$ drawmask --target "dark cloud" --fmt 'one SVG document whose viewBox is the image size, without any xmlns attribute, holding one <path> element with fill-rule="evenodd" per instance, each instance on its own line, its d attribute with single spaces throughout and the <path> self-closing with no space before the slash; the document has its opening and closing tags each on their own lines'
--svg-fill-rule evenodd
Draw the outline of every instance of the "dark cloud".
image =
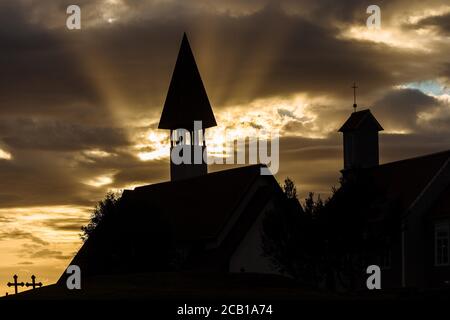
<svg viewBox="0 0 450 320">
<path fill-rule="evenodd" d="M 61 251 L 46 249 L 41 249 L 29 255 L 29 258 L 34 259 L 44 259 L 51 258 L 56 259 L 65 260 L 71 257 L 71 255 L 64 255 Z"/>
<path fill-rule="evenodd" d="M 70 218 L 66 217 L 64 218 L 57 218 L 45 219 L 41 224 L 41 225 L 52 228 L 53 229 L 59 231 L 80 231 L 82 226 L 86 225 L 89 219 L 85 218 Z"/>
<path fill-rule="evenodd" d="M 283 181 L 287 177 L 293 179 L 297 184 L 300 196 L 303 197 L 309 192 L 315 192 L 318 194 L 327 195 L 331 193 L 331 188 L 338 184 L 339 174 L 340 176 L 341 163 L 338 134 L 334 134 L 324 139 L 315 139 L 299 137 L 285 137 L 280 140 L 280 170 L 276 176 L 279 181 Z"/>
<path fill-rule="evenodd" d="M 10 115 L 14 114 L 39 116 L 54 115 L 64 118 L 69 116 L 78 117 L 85 121 L 89 121 L 88 115 L 98 117 L 106 115 L 100 111 L 101 101 L 88 77 L 83 73 L 74 52 L 68 51 L 64 40 L 37 25 L 28 25 L 20 16 L 14 21 L 14 25 L 9 28 L 4 25 L 4 19 L 10 15 L 17 16 L 15 13 L 11 13 L 11 6 L 0 10 L 1 27 L 0 38 L 3 47 L 0 53 L 0 61 L 2 61 L 2 76 L 0 82 L 0 102 L 2 106 L 0 110 L 0 115 Z M 12 23 L 8 17 L 5 23 Z"/>
<path fill-rule="evenodd" d="M 4 207 L 25 206 L 72 205 L 92 206 L 98 201 L 103 198 L 109 188 L 123 188 L 128 185 L 151 183 L 168 179 L 169 167 L 168 160 L 152 161 L 142 161 L 132 154 L 125 152 L 118 152 L 111 156 L 96 158 L 83 155 L 77 152 L 69 152 L 34 150 L 15 151 L 13 160 L 0 162 L 0 178 L 3 182 L 0 186 L 0 206 Z M 114 181 L 110 184 L 96 187 L 86 184 L 93 178 L 105 175 L 112 175 Z"/>
<path fill-rule="evenodd" d="M 52 259 L 65 260 L 71 257 L 73 255 L 64 255 L 62 251 L 57 250 L 53 250 L 42 247 L 50 244 L 46 242 L 44 243 L 28 243 L 22 244 L 21 249 L 18 250 L 18 256 L 25 259 Z M 21 265 L 34 265 L 33 262 L 26 261 L 18 263 Z"/>
<path fill-rule="evenodd" d="M 132 185 L 137 183 L 154 182 L 158 182 L 166 180 L 170 177 L 168 176 L 169 170 L 169 164 L 168 159 L 158 161 L 152 161 L 148 162 L 136 161 L 130 163 L 130 166 L 127 166 L 121 169 L 118 173 L 114 175 L 114 181 L 117 186 Z"/>
<path fill-rule="evenodd" d="M 448 116 L 435 116 L 425 124 L 418 122 L 418 115 L 423 112 L 445 115 L 446 106 L 434 98 L 414 89 L 391 90 L 394 85 L 440 77 L 445 81 L 450 75 L 445 47 L 427 51 L 414 51 L 372 42 L 341 37 L 341 31 L 354 25 L 365 25 L 367 2 L 355 1 L 280 1 L 230 0 L 207 3 L 200 1 L 122 1 L 122 6 L 109 5 L 101 1 L 77 1 L 82 9 L 82 31 L 68 31 L 65 27 L 67 1 L 3 1 L 0 5 L 0 32 L 2 76 L 0 80 L 0 147 L 12 154 L 12 160 L 0 161 L 0 207 L 43 205 L 92 205 L 102 198 L 108 188 L 162 181 L 168 178 L 168 160 L 141 161 L 137 158 L 134 137 L 136 132 L 141 132 L 143 119 L 153 127 L 159 116 L 173 69 L 182 32 L 187 31 L 207 90 L 215 111 L 219 112 L 229 105 L 246 103 L 262 98 L 303 93 L 306 98 L 326 98 L 328 103 L 311 103 L 305 109 L 316 117 L 313 124 L 298 118 L 287 109 L 277 107 L 279 117 L 290 120 L 282 130 L 286 136 L 301 135 L 304 131 L 325 135 L 323 139 L 288 137 L 281 142 L 282 159 L 278 178 L 293 174 L 306 190 L 326 192 L 339 176 L 341 140 L 338 133 L 326 135 L 331 130 L 337 130 L 349 115 L 352 101 L 351 85 L 355 79 L 359 83 L 358 96 L 361 106 L 372 104 L 374 113 L 385 128 L 408 129 L 414 132 L 417 150 L 424 151 L 433 139 L 440 141 L 429 150 L 445 146 L 445 142 L 433 137 L 432 128 L 439 128 L 441 133 L 450 123 Z M 382 10 L 383 26 L 387 28 L 399 12 L 421 13 L 426 6 L 423 1 L 379 1 Z M 417 24 L 438 26 L 445 31 L 447 16 L 424 18 Z M 105 174 L 113 177 L 113 183 L 95 187 L 85 182 Z M 414 141 L 388 153 L 394 157 L 412 153 L 404 148 L 414 149 Z M 52 221 L 54 229 L 75 229 L 79 221 L 65 223 Z M 110 153 L 104 157 L 89 156 L 86 151 L 90 149 L 99 149 Z M 109 25 L 103 17 L 116 15 L 117 20 Z M 426 5 L 432 6 L 440 2 L 433 0 Z M 148 145 L 138 151 L 151 151 Z M 256 123 L 250 123 L 255 129 L 261 126 Z M 386 141 L 389 151 L 394 147 Z"/>
<path fill-rule="evenodd" d="M 432 153 L 448 150 L 450 145 L 450 134 L 443 135 L 439 134 L 437 135 L 432 132 L 427 134 L 382 134 L 380 137 L 380 145 L 381 143 L 380 153 L 381 161 L 384 163 Z"/>
<path fill-rule="evenodd" d="M 13 221 L 13 219 L 6 217 L 4 217 L 0 216 L 0 223 L 7 223 Z"/>
<path fill-rule="evenodd" d="M 33 107 L 35 115 L 50 112 L 54 115 L 73 114 L 89 121 L 100 120 L 102 113 L 106 118 L 109 104 L 113 96 L 120 96 L 129 111 L 155 113 L 160 111 L 173 67 L 182 31 L 188 31 L 210 97 L 216 107 L 232 103 L 245 102 L 259 97 L 288 94 L 300 91 L 312 94 L 324 94 L 341 96 L 347 92 L 349 84 L 356 79 L 363 84 L 361 93 L 367 93 L 428 73 L 426 66 L 418 64 L 424 56 L 383 46 L 336 38 L 338 30 L 319 23 L 331 16 L 344 20 L 356 10 L 365 16 L 365 6 L 358 1 L 349 1 L 338 5 L 333 1 L 321 1 L 317 11 L 330 13 L 319 20 L 311 21 L 299 15 L 288 15 L 280 6 L 270 5 L 250 14 L 236 17 L 207 10 L 174 10 L 182 4 L 177 0 L 159 8 L 151 1 L 140 5 L 127 4 L 130 10 L 149 6 L 162 15 L 154 16 L 144 9 L 141 17 L 109 25 L 103 20 L 103 25 L 77 33 L 67 31 L 62 27 L 55 30 L 33 25 L 32 32 L 27 29 L 11 40 L 3 39 L 4 55 L 10 62 L 4 72 L 4 83 L 0 83 L 0 95 L 10 112 L 30 112 Z M 84 12 L 99 11 L 93 3 L 85 5 Z M 210 36 L 205 30 L 204 25 L 215 32 Z M 165 10 L 173 13 L 173 18 L 163 15 Z"/>
<path fill-rule="evenodd" d="M 73 154 L 38 151 L 15 151 L 14 153 L 14 160 L 10 161 L 5 161 L 0 163 L 0 178 L 2 182 L 0 186 L 0 194 L 4 194 L 9 196 L 1 197 L 2 202 L 0 204 L 3 207 L 26 206 L 66 205 L 71 204 L 85 205 L 91 204 L 95 197 L 101 198 L 104 191 L 82 183 L 96 174 L 96 170 L 92 170 L 88 173 L 77 169 L 76 162 L 73 158 Z"/>
<path fill-rule="evenodd" d="M 10 240 L 25 239 L 30 240 L 34 243 L 38 245 L 46 245 L 49 243 L 36 236 L 31 233 L 17 229 L 10 231 L 4 231 L 0 232 L 0 241 Z"/>
<path fill-rule="evenodd" d="M 418 22 L 416 26 L 419 27 L 426 27 L 430 26 L 434 27 L 440 32 L 448 36 L 450 32 L 450 13 L 447 13 L 447 14 L 428 17 L 423 19 Z"/>
<path fill-rule="evenodd" d="M 128 145 L 127 137 L 123 129 L 108 127 L 98 127 L 69 123 L 57 120 L 51 121 L 37 121 L 30 119 L 23 118 L 5 122 L 0 125 L 0 138 L 8 147 L 16 149 L 58 150 L 61 151 L 78 151 L 97 148 L 109 150 L 119 147 Z"/>
<path fill-rule="evenodd" d="M 375 114 L 382 123 L 385 129 L 395 129 L 399 130 L 404 129 L 417 130 L 418 124 L 418 116 L 420 112 L 426 111 L 438 106 L 440 103 L 437 99 L 423 93 L 423 92 L 416 89 L 400 89 L 387 92 L 382 98 L 375 102 L 373 110 Z"/>
</svg>

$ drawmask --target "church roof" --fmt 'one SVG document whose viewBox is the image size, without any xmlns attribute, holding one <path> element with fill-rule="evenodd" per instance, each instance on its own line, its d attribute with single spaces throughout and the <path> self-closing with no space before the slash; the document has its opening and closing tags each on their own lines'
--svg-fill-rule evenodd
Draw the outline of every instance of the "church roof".
<svg viewBox="0 0 450 320">
<path fill-rule="evenodd" d="M 345 132 L 363 129 L 373 129 L 379 131 L 385 130 L 382 127 L 373 115 L 369 109 L 353 112 L 351 115 L 343 125 L 338 131 L 341 132 Z"/>
<path fill-rule="evenodd" d="M 450 183 L 447 187 L 438 198 L 436 202 L 432 207 L 431 209 L 430 216 L 435 217 L 448 216 L 450 212 Z"/>
<path fill-rule="evenodd" d="M 450 150 L 446 151 L 427 155 L 388 163 L 370 168 L 362 169 L 361 173 L 373 183 L 376 188 L 381 191 L 391 200 L 395 200 L 400 206 L 402 210 L 407 210 L 412 203 L 418 198 L 421 193 L 444 165 L 450 157 Z"/>
<path fill-rule="evenodd" d="M 123 245 L 121 238 L 127 238 L 130 232 L 134 235 L 133 241 L 138 241 L 145 244 L 149 241 L 147 233 L 155 231 L 149 226 L 161 217 L 169 223 L 170 233 L 176 242 L 209 245 L 213 244 L 214 253 L 206 254 L 200 252 L 192 256 L 191 267 L 200 262 L 202 268 L 209 264 L 216 266 L 221 265 L 226 261 L 254 223 L 269 200 L 283 195 L 280 187 L 273 176 L 261 176 L 261 164 L 220 171 L 184 180 L 166 182 L 138 187 L 133 190 L 124 190 L 121 202 L 124 208 L 135 208 L 123 212 L 119 211 L 120 216 L 116 216 L 107 227 L 121 232 L 117 239 L 115 244 L 95 233 L 85 242 L 73 259 L 71 263 L 82 267 L 86 275 L 92 276 L 110 270 L 104 263 L 104 258 L 98 251 L 102 246 L 111 247 Z M 63 274 L 58 282 L 63 283 L 67 275 Z M 269 183 L 259 183 L 257 179 L 264 179 Z M 222 242 L 218 242 L 219 236 L 223 236 Z"/>
<path fill-rule="evenodd" d="M 248 194 L 249 189 L 260 175 L 261 164 L 220 171 L 189 179 L 161 183 L 138 187 L 132 191 L 125 191 L 123 196 L 125 200 L 139 201 L 151 208 L 155 208 L 170 219 L 173 230 L 178 240 L 186 241 L 215 239 L 222 230 L 240 203 Z"/>
<path fill-rule="evenodd" d="M 163 129 L 174 129 L 183 128 L 188 130 L 192 129 L 194 121 L 202 121 L 202 127 L 205 128 L 216 126 L 216 121 L 193 54 L 186 34 L 184 34 L 179 52 L 172 77 L 165 102 L 158 128 Z"/>
</svg>

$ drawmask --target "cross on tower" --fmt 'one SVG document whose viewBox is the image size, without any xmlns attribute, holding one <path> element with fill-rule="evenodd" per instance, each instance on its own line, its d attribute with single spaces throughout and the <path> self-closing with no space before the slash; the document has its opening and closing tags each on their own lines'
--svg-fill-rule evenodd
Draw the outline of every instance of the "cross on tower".
<svg viewBox="0 0 450 320">
<path fill-rule="evenodd" d="M 354 105 L 353 103 L 354 112 L 356 112 L 357 105 L 356 100 L 356 89 L 359 87 L 355 85 L 357 84 L 354 81 L 353 87 L 352 85 L 354 96 Z"/>
<path fill-rule="evenodd" d="M 26 287 L 29 287 L 32 286 L 34 290 L 36 286 L 37 287 L 42 287 L 43 284 L 41 282 L 37 283 L 35 282 L 36 278 L 35 275 L 33 275 L 31 276 L 32 282 L 30 283 L 27 282 L 26 285 L 25 283 Z"/>
<path fill-rule="evenodd" d="M 18 283 L 17 281 L 18 277 L 19 276 L 15 275 L 12 277 L 14 278 L 14 282 L 13 283 L 9 282 L 7 284 L 8 287 L 14 286 L 15 290 L 15 294 L 19 293 L 18 292 L 18 288 L 19 286 L 22 287 L 24 286 L 24 283 L 22 282 Z"/>
</svg>

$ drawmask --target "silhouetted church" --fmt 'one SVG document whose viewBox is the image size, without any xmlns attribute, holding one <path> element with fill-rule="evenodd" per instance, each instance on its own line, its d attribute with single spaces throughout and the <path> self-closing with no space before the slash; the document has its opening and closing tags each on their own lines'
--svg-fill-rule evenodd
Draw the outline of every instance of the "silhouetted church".
<svg viewBox="0 0 450 320">
<path fill-rule="evenodd" d="M 382 267 L 382 287 L 433 287 L 449 285 L 450 281 L 449 241 L 450 231 L 450 150 L 442 152 L 379 165 L 378 131 L 384 130 L 369 110 L 362 110 L 351 114 L 339 131 L 343 133 L 344 151 L 344 167 L 342 171 L 344 179 L 360 179 L 370 186 L 370 191 L 386 197 L 384 204 L 376 203 L 378 199 L 375 195 L 373 203 L 367 203 L 367 210 L 376 211 L 372 216 L 372 222 L 376 223 L 387 218 L 388 210 L 382 206 L 388 203 L 395 204 L 400 218 L 401 228 L 396 236 L 390 239 L 385 239 L 388 243 L 387 250 L 374 261 Z"/>
<path fill-rule="evenodd" d="M 242 272 L 272 273 L 268 259 L 262 256 L 261 239 L 261 223 L 264 212 L 272 207 L 275 201 L 285 197 L 273 175 L 260 175 L 261 165 L 254 165 L 207 174 L 207 165 L 202 157 L 201 163 L 177 164 L 170 160 L 170 173 L 171 181 L 138 187 L 133 190 L 124 190 L 121 201 L 127 209 L 112 223 L 105 222 L 88 238 L 71 263 L 80 266 L 84 276 L 118 273 L 131 273 L 162 270 L 155 259 L 156 254 L 169 248 L 168 243 L 175 243 L 182 271 L 197 271 Z M 202 153 L 206 150 L 205 129 L 216 126 L 216 121 L 205 89 L 186 35 L 184 34 L 158 128 L 170 130 L 171 150 L 177 145 L 184 144 L 191 149 L 193 158 L 195 149 L 199 149 Z M 202 121 L 202 129 L 193 127 L 194 121 Z M 108 233 L 115 233 L 115 236 L 105 236 L 102 229 L 109 229 Z M 163 225 L 168 229 L 154 230 Z M 151 233 L 158 233 L 157 238 Z M 62 275 L 60 282 L 66 277 Z"/>
<path fill-rule="evenodd" d="M 112 222 L 105 221 L 84 244 L 71 263 L 80 266 L 84 276 L 117 273 L 128 273 L 144 272 L 165 269 L 158 259 L 175 243 L 178 266 L 181 270 L 199 271 L 274 273 L 268 259 L 262 255 L 261 240 L 262 222 L 265 212 L 274 208 L 285 197 L 273 175 L 260 175 L 261 165 L 256 165 L 209 173 L 204 159 L 195 159 L 195 150 L 206 152 L 205 129 L 216 126 L 216 121 L 205 89 L 186 35 L 184 35 L 158 128 L 170 130 L 171 150 L 183 143 L 192 154 L 192 164 L 176 164 L 170 160 L 170 173 L 171 181 L 138 187 L 133 190 L 125 190 L 122 196 L 123 210 L 121 214 L 111 215 Z M 375 261 L 383 267 L 382 282 L 383 287 L 418 286 L 440 286 L 450 281 L 449 240 L 450 228 L 450 151 L 448 151 L 379 165 L 379 151 L 378 134 L 383 128 L 368 109 L 353 113 L 340 129 L 344 137 L 344 158 L 343 179 L 361 179 L 367 181 L 376 194 L 384 194 L 390 203 L 395 203 L 401 218 L 401 231 L 395 238 L 385 240 L 389 243 L 387 251 Z M 374 199 L 374 203 L 367 203 L 367 209 L 376 212 L 372 217 L 373 223 L 386 218 L 387 210 Z M 202 121 L 202 128 L 196 128 L 193 121 Z M 59 282 L 64 281 L 64 274 Z"/>
</svg>

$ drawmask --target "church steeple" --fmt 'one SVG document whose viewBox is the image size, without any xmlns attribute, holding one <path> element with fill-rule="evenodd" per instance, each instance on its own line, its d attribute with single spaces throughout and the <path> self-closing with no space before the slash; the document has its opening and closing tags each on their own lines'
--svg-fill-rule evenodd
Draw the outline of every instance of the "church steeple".
<svg viewBox="0 0 450 320">
<path fill-rule="evenodd" d="M 194 121 L 202 121 L 203 129 L 216 126 L 217 124 L 193 54 L 186 34 L 186 32 L 183 37 L 165 102 L 158 128 L 163 129 L 177 129 L 182 128 L 189 130 L 193 128 Z"/>
<path fill-rule="evenodd" d="M 207 174 L 207 165 L 203 154 L 206 154 L 205 133 L 205 129 L 216 126 L 216 121 L 205 89 L 186 34 L 184 34 L 168 91 L 158 128 L 170 130 L 171 150 L 170 164 L 171 180 L 179 180 Z M 173 149 L 183 146 L 180 157 L 184 151 L 191 154 L 188 155 L 184 154 L 184 159 L 190 158 L 190 163 L 182 163 L 176 164 L 173 158 Z M 194 125 L 194 122 L 202 121 L 200 127 Z M 198 154 L 202 155 L 200 160 Z"/>
</svg>

